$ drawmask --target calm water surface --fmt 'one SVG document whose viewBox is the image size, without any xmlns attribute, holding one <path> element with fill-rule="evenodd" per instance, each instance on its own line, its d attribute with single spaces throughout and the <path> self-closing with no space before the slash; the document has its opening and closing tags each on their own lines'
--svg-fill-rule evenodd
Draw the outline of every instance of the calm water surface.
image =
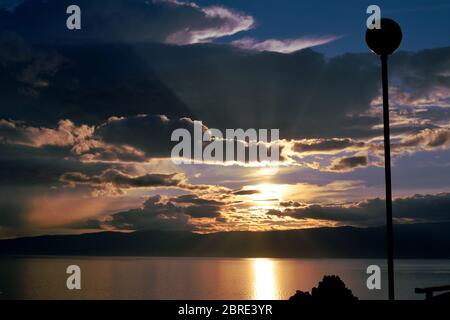
<svg viewBox="0 0 450 320">
<path fill-rule="evenodd" d="M 386 279 L 386 263 L 381 260 L 347 259 L 254 259 L 228 258 L 177 258 L 155 257 L 9 257 L 0 259 L 0 299 L 287 299 L 298 290 L 308 291 L 314 286 L 327 274 L 338 274 L 360 299 L 385 299 L 387 295 L 385 290 L 386 282 L 382 281 L 382 290 L 369 291 L 366 286 L 366 267 L 372 264 L 378 264 L 383 270 L 382 280 Z M 450 284 L 450 260 L 397 260 L 396 265 L 396 277 L 397 297 L 403 299 L 420 299 L 424 297 L 414 294 L 414 288 Z M 66 267 L 73 264 L 80 265 L 82 272 L 82 291 L 70 291 L 66 289 Z"/>
</svg>

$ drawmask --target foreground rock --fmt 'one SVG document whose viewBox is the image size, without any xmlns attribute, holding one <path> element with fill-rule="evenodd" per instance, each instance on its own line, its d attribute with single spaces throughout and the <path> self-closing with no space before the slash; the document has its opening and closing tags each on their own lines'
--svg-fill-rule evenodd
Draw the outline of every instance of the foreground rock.
<svg viewBox="0 0 450 320">
<path fill-rule="evenodd" d="M 330 276 L 324 276 L 323 280 L 319 282 L 317 287 L 312 288 L 311 293 L 298 290 L 296 292 L 293 296 L 288 299 L 291 301 L 301 302 L 324 301 L 339 301 L 343 302 L 348 301 L 356 301 L 359 299 L 354 296 L 352 292 L 338 276 L 332 275 Z"/>
</svg>

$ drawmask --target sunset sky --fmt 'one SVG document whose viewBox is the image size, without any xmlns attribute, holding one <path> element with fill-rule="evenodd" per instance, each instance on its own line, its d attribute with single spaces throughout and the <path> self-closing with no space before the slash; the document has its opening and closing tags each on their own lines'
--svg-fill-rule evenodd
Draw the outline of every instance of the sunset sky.
<svg viewBox="0 0 450 320">
<path fill-rule="evenodd" d="M 0 238 L 29 235 L 92 232 L 106 230 L 187 230 L 196 232 L 289 229 L 323 226 L 374 226 L 384 224 L 384 180 L 379 60 L 366 49 L 364 38 L 369 1 L 259 1 L 165 0 L 144 1 L 138 0 L 52 0 L 0 1 L 0 39 Z M 444 1 L 378 1 L 383 16 L 396 19 L 403 28 L 404 40 L 400 49 L 391 59 L 391 116 L 393 169 L 394 217 L 398 223 L 450 221 L 450 5 Z M 257 163 L 188 164 L 176 165 L 170 160 L 172 131 L 178 128 L 192 129 L 194 119 L 201 121 L 206 128 L 280 129 L 281 160 L 278 167 L 262 166 Z M 77 3 L 82 9 L 82 30 L 70 31 L 66 28 L 66 7 Z"/>
</svg>

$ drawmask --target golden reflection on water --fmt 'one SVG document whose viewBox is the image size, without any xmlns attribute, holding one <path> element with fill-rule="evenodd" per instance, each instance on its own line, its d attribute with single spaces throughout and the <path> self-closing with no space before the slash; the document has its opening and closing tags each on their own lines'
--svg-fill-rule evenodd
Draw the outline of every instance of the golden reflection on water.
<svg viewBox="0 0 450 320">
<path fill-rule="evenodd" d="M 279 299 L 279 292 L 277 282 L 276 271 L 276 264 L 274 260 L 262 258 L 252 259 L 253 265 L 254 282 L 253 289 L 253 300 L 270 300 Z"/>
</svg>

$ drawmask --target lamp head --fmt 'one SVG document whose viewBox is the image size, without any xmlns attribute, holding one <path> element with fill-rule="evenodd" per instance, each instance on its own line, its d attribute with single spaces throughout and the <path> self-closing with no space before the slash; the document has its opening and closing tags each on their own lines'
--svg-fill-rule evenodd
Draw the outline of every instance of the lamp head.
<svg viewBox="0 0 450 320">
<path fill-rule="evenodd" d="M 372 51 L 378 55 L 390 55 L 399 47 L 402 40 L 402 32 L 400 26 L 393 20 L 386 18 L 382 18 L 380 21 L 380 29 L 367 29 L 366 34 L 366 42 L 368 46 Z"/>
</svg>

